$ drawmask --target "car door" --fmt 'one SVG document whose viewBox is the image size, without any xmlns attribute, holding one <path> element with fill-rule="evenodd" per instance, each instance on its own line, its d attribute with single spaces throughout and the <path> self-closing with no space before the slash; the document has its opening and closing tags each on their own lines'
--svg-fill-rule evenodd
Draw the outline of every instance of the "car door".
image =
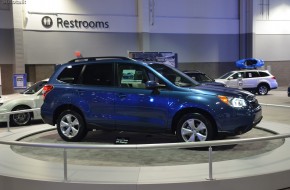
<svg viewBox="0 0 290 190">
<path fill-rule="evenodd" d="M 243 72 L 237 72 L 235 73 L 234 73 L 230 76 L 228 78 L 226 84 L 228 87 L 237 88 L 238 88 L 241 83 L 240 84 L 238 80 L 242 80 L 243 83 Z"/>
<path fill-rule="evenodd" d="M 146 81 L 150 80 L 149 75 L 152 75 L 147 68 L 140 65 L 118 64 L 117 70 L 118 86 L 119 86 L 116 99 L 115 108 L 115 115 L 116 127 L 120 130 L 142 131 L 163 130 L 166 128 L 168 119 L 168 98 L 166 94 L 166 90 L 162 90 L 158 93 L 154 93 L 154 90 L 146 89 L 145 84 Z"/>
<path fill-rule="evenodd" d="M 114 85 L 114 63 L 96 63 L 94 64 L 88 64 L 84 66 L 79 84 L 75 84 L 74 88 L 79 97 L 79 107 L 82 108 L 88 124 L 108 129 L 115 129 L 115 123 L 113 117 L 114 111 L 114 107 L 116 96 L 116 88 Z"/>
<path fill-rule="evenodd" d="M 246 73 L 245 71 L 245 76 L 243 80 L 243 88 L 252 89 L 256 88 L 258 85 L 259 77 L 259 73 L 256 71 L 247 71 Z"/>
</svg>

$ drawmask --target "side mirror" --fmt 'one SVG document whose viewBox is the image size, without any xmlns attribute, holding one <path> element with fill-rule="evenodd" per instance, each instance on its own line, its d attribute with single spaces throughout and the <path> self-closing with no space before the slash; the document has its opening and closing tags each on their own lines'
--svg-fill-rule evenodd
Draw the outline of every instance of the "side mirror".
<svg viewBox="0 0 290 190">
<path fill-rule="evenodd" d="M 228 80 L 233 80 L 233 77 L 229 77 Z"/>
<path fill-rule="evenodd" d="M 159 87 L 159 83 L 158 83 L 155 81 L 147 81 L 145 84 L 145 85 L 147 89 L 152 89 L 153 90 L 158 88 Z"/>
<path fill-rule="evenodd" d="M 159 94 L 160 94 L 159 88 L 163 86 L 159 86 L 161 85 L 155 81 L 148 81 L 145 83 L 146 89 L 148 89 L 152 90 L 152 94 L 158 95 Z"/>
</svg>

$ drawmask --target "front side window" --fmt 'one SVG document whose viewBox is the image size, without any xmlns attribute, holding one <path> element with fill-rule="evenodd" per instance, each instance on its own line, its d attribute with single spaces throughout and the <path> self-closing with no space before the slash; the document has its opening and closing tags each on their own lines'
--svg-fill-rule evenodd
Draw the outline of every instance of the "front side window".
<svg viewBox="0 0 290 190">
<path fill-rule="evenodd" d="M 233 75 L 234 72 L 229 72 L 225 74 L 218 78 L 221 79 L 226 79 L 232 75 Z"/>
<path fill-rule="evenodd" d="M 232 78 L 235 79 L 241 78 L 242 74 L 241 76 L 241 73 L 236 73 L 232 75 Z"/>
<path fill-rule="evenodd" d="M 120 87 L 131 88 L 141 88 L 145 89 L 145 84 L 148 80 L 149 82 L 149 77 L 148 72 L 145 67 L 144 67 L 137 65 L 123 64 L 119 64 L 118 67 L 118 73 L 117 71 L 118 79 L 118 84 Z"/>
</svg>

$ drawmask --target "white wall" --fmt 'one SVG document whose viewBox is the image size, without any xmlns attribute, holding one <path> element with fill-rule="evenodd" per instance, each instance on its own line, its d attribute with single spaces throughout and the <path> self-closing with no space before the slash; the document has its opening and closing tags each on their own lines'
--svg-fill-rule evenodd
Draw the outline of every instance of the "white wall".
<svg viewBox="0 0 290 190">
<path fill-rule="evenodd" d="M 254 0 L 254 18 L 253 16 L 254 23 L 254 27 L 253 31 L 255 35 L 254 42 L 254 56 L 262 58 L 267 61 L 281 61 L 290 60 L 290 55 L 289 51 L 290 47 L 290 0 L 269 0 L 269 7 L 267 4 L 261 5 L 261 0 Z"/>
<path fill-rule="evenodd" d="M 26 0 L 26 7 L 27 11 L 35 12 L 48 13 L 76 14 L 85 14 L 104 15 L 127 16 L 137 16 L 136 4 L 136 0 Z"/>
<path fill-rule="evenodd" d="M 0 30 L 1 28 L 4 29 L 9 29 L 13 28 L 12 15 L 10 11 L 11 10 L 0 10 Z"/>
<path fill-rule="evenodd" d="M 180 62 L 230 62 L 239 59 L 239 0 L 233 0 L 122 0 L 26 0 L 27 4 L 23 6 L 23 10 L 26 21 L 24 25 L 24 48 L 27 64 L 50 64 L 63 62 L 73 56 L 74 51 L 81 51 L 84 56 L 97 56 L 114 55 L 127 56 L 127 51 L 143 51 L 141 44 L 146 43 L 146 51 L 172 51 L 178 53 Z M 62 18 L 70 21 L 75 19 L 79 20 L 108 21 L 109 27 L 104 29 L 78 28 L 64 28 L 56 27 L 57 18 Z M 50 28 L 44 28 L 41 23 L 41 19 L 45 16 L 50 16 L 53 20 L 54 25 Z"/>
<path fill-rule="evenodd" d="M 142 23 L 150 26 L 150 30 L 145 32 L 158 33 L 169 33 L 202 34 L 206 33 L 211 34 L 238 34 L 239 31 L 238 0 L 221 0 L 217 1 L 209 0 L 130 0 L 110 0 L 106 1 L 96 0 L 61 0 L 28 0 L 24 7 L 24 11 L 28 21 L 24 29 L 31 30 L 48 30 L 41 26 L 40 19 L 45 15 L 50 15 L 56 23 L 56 17 L 65 17 L 69 20 L 75 18 L 91 20 L 98 19 L 110 21 L 110 28 L 104 32 L 137 32 L 138 20 L 139 13 L 137 8 L 138 4 L 143 4 L 143 11 L 149 12 L 148 17 L 149 22 Z M 55 27 L 49 30 L 57 30 Z"/>
<path fill-rule="evenodd" d="M 238 34 L 239 30 L 238 23 L 239 25 L 238 5 L 238 1 L 234 0 L 217 0 L 219 1 L 208 0 L 155 0 L 153 4 L 153 12 L 154 16 L 151 23 L 152 24 L 151 29 L 151 33 L 164 33 L 205 34 Z"/>
</svg>

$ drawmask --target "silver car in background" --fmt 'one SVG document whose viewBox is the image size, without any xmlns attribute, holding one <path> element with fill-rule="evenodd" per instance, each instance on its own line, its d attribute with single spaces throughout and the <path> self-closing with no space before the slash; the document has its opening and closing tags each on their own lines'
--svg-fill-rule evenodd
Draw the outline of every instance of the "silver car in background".
<svg viewBox="0 0 290 190">
<path fill-rule="evenodd" d="M 48 79 L 45 79 L 34 84 L 30 87 L 20 93 L 11 94 L 7 95 L 1 95 L 0 102 L 0 122 L 7 122 L 8 120 L 8 115 L 3 113 L 14 111 L 28 109 L 40 108 L 43 103 L 42 93 L 42 89 L 45 84 L 47 83 Z M 35 120 L 42 119 L 40 115 L 40 110 L 38 110 L 31 112 L 14 114 L 9 117 L 11 125 L 18 126 L 22 126 L 30 124 L 31 120 L 33 119 Z"/>
<path fill-rule="evenodd" d="M 229 87 L 236 88 L 240 88 L 249 91 L 253 93 L 257 93 L 260 95 L 264 95 L 268 94 L 268 91 L 278 88 L 278 84 L 275 77 L 267 70 L 239 70 L 235 71 L 232 71 L 227 73 L 216 79 L 214 80 L 217 82 L 221 82 L 228 86 Z"/>
</svg>

